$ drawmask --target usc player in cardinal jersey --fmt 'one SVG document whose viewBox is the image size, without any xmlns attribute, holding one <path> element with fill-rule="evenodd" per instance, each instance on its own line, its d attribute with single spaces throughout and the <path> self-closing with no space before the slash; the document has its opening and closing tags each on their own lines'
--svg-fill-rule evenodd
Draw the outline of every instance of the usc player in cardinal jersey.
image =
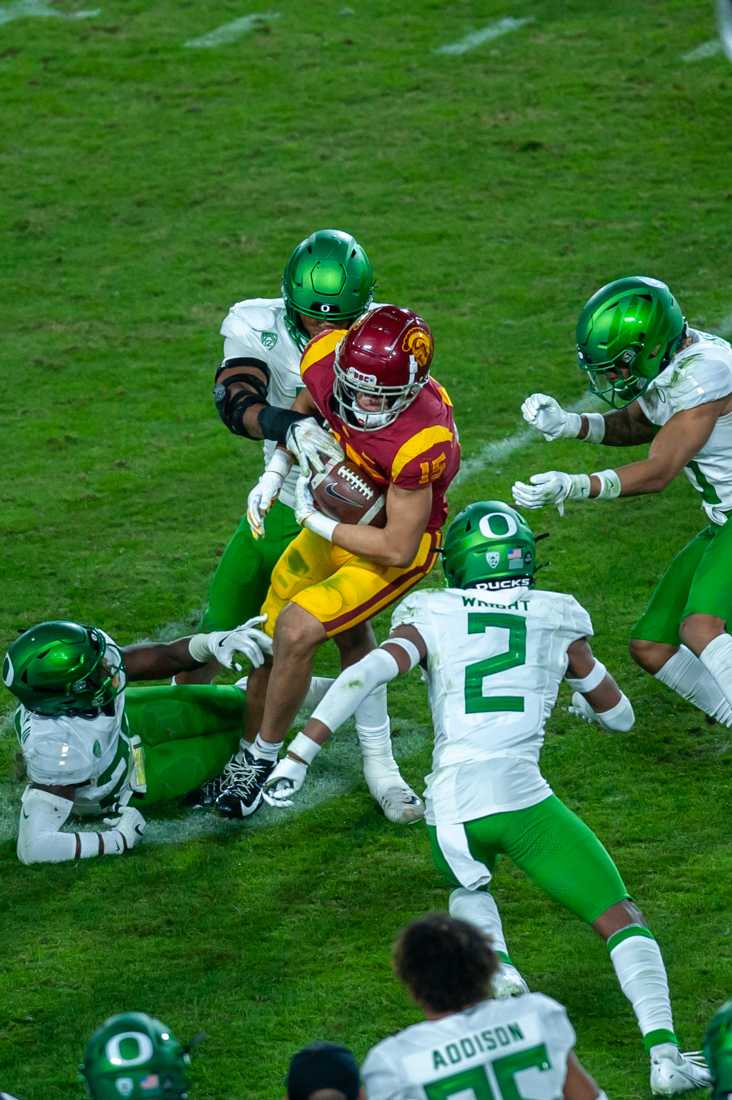
<svg viewBox="0 0 732 1100">
<path fill-rule="evenodd" d="M 430 572 L 436 562 L 447 512 L 445 493 L 460 465 L 460 447 L 450 399 L 442 386 L 429 375 L 435 345 L 428 324 L 412 311 L 387 304 L 371 310 L 347 331 L 332 328 L 317 335 L 305 349 L 300 368 L 305 387 L 292 408 L 322 417 L 348 457 L 386 491 L 387 520 L 384 529 L 336 522 L 316 510 L 305 475 L 298 481 L 295 514 L 303 529 L 277 561 L 262 612 L 274 641 L 274 665 L 253 673 L 248 682 L 248 720 L 253 743 L 241 745 L 237 778 L 218 796 L 217 807 L 228 816 L 247 816 L 260 805 L 262 785 L 275 764 L 284 737 L 308 688 L 315 649 L 327 638 L 337 636 L 344 668 L 362 658 L 375 644 L 368 620 L 404 595 Z M 375 728 L 370 754 L 361 736 L 365 778 L 378 801 L 396 785 L 395 798 L 415 797 L 399 778 L 388 741 L 388 728 Z M 287 438 L 288 453 L 279 449 L 261 479 L 262 493 L 254 520 L 259 523 L 295 457 L 312 468 L 312 437 L 304 447 L 298 436 L 313 430 L 313 420 L 299 422 Z M 326 452 L 334 440 L 321 431 Z"/>
</svg>

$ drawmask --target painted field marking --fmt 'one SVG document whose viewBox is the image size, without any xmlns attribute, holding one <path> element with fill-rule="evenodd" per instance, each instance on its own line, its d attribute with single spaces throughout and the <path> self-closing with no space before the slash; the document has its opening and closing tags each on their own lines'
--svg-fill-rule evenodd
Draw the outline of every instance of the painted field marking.
<svg viewBox="0 0 732 1100">
<path fill-rule="evenodd" d="M 0 7 L 0 25 L 17 19 L 29 17 L 50 18 L 83 19 L 97 17 L 102 9 L 93 9 L 67 13 L 60 11 L 52 6 L 48 0 L 13 0 L 15 1 Z"/>
<path fill-rule="evenodd" d="M 183 44 L 187 48 L 212 48 L 235 41 L 252 30 L 268 22 L 280 18 L 280 12 L 271 11 L 260 13 L 253 13 L 225 24 L 199 37 L 188 40 Z"/>
<path fill-rule="evenodd" d="M 510 17 L 505 17 L 479 30 L 469 33 L 461 40 L 435 48 L 433 52 L 437 54 L 450 55 L 461 55 L 487 42 L 495 39 L 533 22 L 533 17 L 516 18 Z"/>
<path fill-rule="evenodd" d="M 706 59 L 716 55 L 722 51 L 722 45 L 718 39 L 714 39 L 706 42 L 694 49 L 680 56 L 683 62 L 690 63 Z"/>
</svg>

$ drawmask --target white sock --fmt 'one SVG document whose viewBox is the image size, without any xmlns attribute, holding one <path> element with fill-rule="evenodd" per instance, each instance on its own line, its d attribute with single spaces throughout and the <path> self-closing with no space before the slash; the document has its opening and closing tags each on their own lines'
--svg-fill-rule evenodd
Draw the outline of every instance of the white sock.
<svg viewBox="0 0 732 1100">
<path fill-rule="evenodd" d="M 608 946 L 610 957 L 623 993 L 631 1003 L 648 1051 L 662 1044 L 676 1044 L 666 970 L 658 944 L 647 929 L 639 925 L 632 925 L 608 937 Z"/>
<path fill-rule="evenodd" d="M 727 633 L 722 633 L 708 643 L 700 655 L 700 660 L 713 676 L 728 703 L 732 708 L 732 636 Z"/>
<path fill-rule="evenodd" d="M 356 729 L 364 764 L 364 771 L 375 771 L 390 772 L 399 771 L 393 757 L 390 730 L 390 722 L 387 709 L 387 686 L 383 684 L 373 690 L 359 706 L 355 712 Z"/>
<path fill-rule="evenodd" d="M 452 917 L 466 921 L 473 924 L 490 937 L 494 950 L 504 964 L 513 965 L 509 955 L 504 935 L 501 918 L 496 904 L 491 894 L 485 891 L 472 891 L 461 887 L 452 891 L 449 897 L 449 912 Z"/>
<path fill-rule="evenodd" d="M 716 680 L 699 657 L 683 645 L 661 668 L 655 675 L 656 679 L 667 686 L 708 715 L 728 727 L 732 727 L 732 706 L 721 690 Z"/>
<path fill-rule="evenodd" d="M 260 733 L 258 733 L 253 744 L 249 746 L 255 757 L 259 759 L 264 759 L 272 762 L 276 761 L 284 742 L 282 740 L 276 743 L 267 742 L 263 740 Z"/>
<path fill-rule="evenodd" d="M 312 676 L 309 687 L 305 697 L 302 702 L 299 709 L 308 713 L 308 716 L 316 708 L 327 692 L 334 681 L 332 677 Z"/>
</svg>

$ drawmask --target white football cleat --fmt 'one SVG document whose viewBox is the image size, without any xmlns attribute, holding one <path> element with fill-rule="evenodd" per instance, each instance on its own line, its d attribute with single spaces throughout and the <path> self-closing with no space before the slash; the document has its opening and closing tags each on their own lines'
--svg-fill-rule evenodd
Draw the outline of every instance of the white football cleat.
<svg viewBox="0 0 732 1100">
<path fill-rule="evenodd" d="M 411 824 L 423 819 L 425 812 L 424 804 L 417 794 L 403 781 L 398 785 L 392 785 L 385 789 L 370 792 L 381 807 L 386 817 L 391 823 L 400 824 Z"/>
<path fill-rule="evenodd" d="M 495 999 L 506 999 L 524 994 L 529 992 L 529 987 L 517 969 L 512 965 L 502 963 L 492 978 L 492 994 Z"/>
<path fill-rule="evenodd" d="M 669 1049 L 667 1053 L 651 1058 L 650 1086 L 653 1095 L 668 1096 L 696 1089 L 709 1087 L 712 1083 L 711 1076 L 701 1051 L 696 1051 L 683 1053 L 678 1050 Z"/>
</svg>

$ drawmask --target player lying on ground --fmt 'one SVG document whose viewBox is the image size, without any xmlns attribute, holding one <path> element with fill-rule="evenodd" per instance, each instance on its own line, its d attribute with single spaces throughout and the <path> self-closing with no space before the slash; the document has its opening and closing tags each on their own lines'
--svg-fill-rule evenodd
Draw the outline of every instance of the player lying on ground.
<svg viewBox="0 0 732 1100">
<path fill-rule="evenodd" d="M 607 851 L 587 825 L 561 802 L 538 769 L 545 722 L 554 707 L 562 678 L 571 686 L 573 707 L 584 717 L 611 731 L 628 731 L 635 721 L 631 705 L 602 663 L 595 658 L 587 639 L 593 634 L 589 615 L 571 595 L 534 590 L 535 538 L 521 515 L 500 501 L 474 503 L 457 516 L 446 534 L 443 562 L 449 588 L 414 592 L 393 612 L 391 638 L 336 681 L 266 783 L 265 798 L 274 805 L 290 803 L 324 741 L 345 721 L 364 694 L 421 664 L 426 670 L 435 736 L 432 771 L 427 778 L 426 817 L 434 861 L 451 885 L 450 912 L 473 922 L 490 935 L 502 961 L 496 992 L 503 995 L 527 988 L 509 957 L 497 905 L 488 889 L 499 854 L 507 854 L 543 891 L 587 922 L 605 940 L 622 990 L 631 1002 L 651 1060 L 651 1085 L 654 1093 L 667 1095 L 708 1084 L 709 1076 L 697 1054 L 681 1055 L 674 1032 L 666 973 L 660 950 Z"/>
<path fill-rule="evenodd" d="M 65 621 L 46 621 L 26 631 L 11 644 L 3 664 L 3 683 L 21 701 L 14 719 L 29 781 L 22 798 L 17 847 L 18 857 L 23 863 L 52 862 L 126 852 L 141 839 L 146 822 L 139 808 L 184 796 L 221 771 L 241 737 L 245 711 L 245 694 L 235 686 L 169 686 L 125 689 L 128 681 L 165 679 L 184 669 L 194 669 L 213 658 L 226 667 L 233 667 L 236 654 L 241 653 L 255 666 L 261 665 L 271 642 L 256 625 L 263 620 L 258 616 L 234 630 L 195 635 L 164 644 L 147 643 L 120 648 L 103 630 Z M 82 816 L 113 816 L 106 830 L 62 832 L 71 813 Z"/>
<path fill-rule="evenodd" d="M 386 491 L 386 524 L 383 528 L 338 522 L 316 510 L 305 475 L 298 480 L 295 514 L 304 529 L 278 560 L 262 610 L 268 617 L 268 632 L 274 632 L 274 664 L 257 669 L 248 682 L 248 724 L 254 744 L 240 749 L 240 780 L 221 793 L 216 804 L 226 815 L 247 816 L 260 805 L 262 785 L 275 764 L 285 736 L 307 690 L 316 648 L 329 637 L 339 641 L 343 668 L 361 658 L 370 645 L 369 620 L 416 585 L 430 572 L 437 558 L 446 511 L 445 491 L 459 467 L 460 450 L 449 397 L 429 375 L 434 346 L 428 325 L 410 310 L 384 305 L 371 311 L 346 333 L 341 330 L 325 332 L 309 343 L 300 366 L 306 387 L 295 403 L 300 410 L 320 413 L 337 436 L 348 458 Z M 392 755 L 388 727 L 379 726 L 386 693 L 385 685 L 375 685 L 375 691 L 358 702 L 362 711 L 373 707 L 372 734 L 361 737 L 365 777 L 372 793 L 393 820 L 410 821 L 423 814 L 422 803 L 401 778 Z M 258 508 L 264 511 L 277 486 L 267 481 L 279 470 L 279 485 L 293 458 L 279 449 L 260 483 L 269 487 Z M 297 424 L 288 435 L 288 445 L 304 468 L 308 457 L 298 452 Z M 327 446 L 333 439 L 321 431 Z"/>
<path fill-rule="evenodd" d="M 94 1033 L 87 1044 L 80 1071 L 92 1100 L 187 1100 L 190 1088 L 188 1069 L 190 1062 L 189 1051 L 194 1042 L 184 1047 L 175 1037 L 166 1025 L 142 1012 L 126 1012 L 110 1017 Z"/>
<path fill-rule="evenodd" d="M 576 328 L 579 365 L 587 373 L 592 391 L 618 410 L 607 414 L 566 412 L 549 396 L 534 393 L 521 406 L 525 420 L 548 440 L 571 437 L 608 446 L 625 446 L 652 441 L 647 459 L 589 475 L 553 471 L 532 475 L 529 485 L 518 481 L 512 490 L 517 504 L 529 508 L 587 498 L 609 500 L 619 497 L 659 492 L 683 469 L 701 498 L 709 523 L 672 561 L 631 634 L 630 651 L 635 661 L 647 672 L 724 725 L 732 727 L 732 638 L 727 630 L 732 621 L 732 523 L 727 521 L 732 505 L 732 347 L 723 339 L 689 327 L 666 284 L 644 277 L 628 277 L 603 286 L 585 305 Z"/>
<path fill-rule="evenodd" d="M 367 1100 L 447 1100 L 468 1097 L 502 1100 L 524 1096 L 586 1100 L 607 1100 L 574 1054 L 575 1034 L 564 1007 L 538 992 L 509 1000 L 491 1000 L 491 983 L 500 963 L 486 936 L 469 922 L 435 912 L 403 929 L 394 946 L 394 971 L 427 1018 L 422 1022 L 411 1026 L 375 1045 L 362 1065 Z"/>
<path fill-rule="evenodd" d="M 344 330 L 371 305 L 374 285 L 373 268 L 363 248 L 350 234 L 337 230 L 318 230 L 295 247 L 283 271 L 282 297 L 246 299 L 232 306 L 222 324 L 223 358 L 215 377 L 214 400 L 222 420 L 232 433 L 251 440 L 264 440 L 264 459 L 267 464 L 293 424 L 301 423 L 299 445 L 307 455 L 309 443 L 308 429 L 317 426 L 310 416 L 290 408 L 303 385 L 299 362 L 306 342 L 326 328 L 335 326 Z M 257 614 L 265 598 L 274 564 L 301 529 L 294 515 L 296 470 L 277 482 L 279 493 L 271 500 L 265 524 L 257 506 L 264 486 L 259 481 L 249 496 L 248 511 L 257 521 L 251 526 L 244 516 L 228 543 L 210 583 L 207 606 L 199 629 L 206 631 L 229 629 Z M 371 738 L 374 726 L 382 730 L 389 728 L 385 694 L 372 701 L 354 717 L 358 737 Z M 210 804 L 235 777 L 229 768 L 204 786 L 197 796 L 201 805 Z M 215 675 L 218 665 L 212 660 L 202 668 L 177 674 L 177 683 L 206 683 Z M 303 706 L 311 710 L 333 680 L 314 676 Z M 350 657 L 357 660 L 376 645 L 369 625 L 362 631 L 362 647 Z"/>
</svg>

